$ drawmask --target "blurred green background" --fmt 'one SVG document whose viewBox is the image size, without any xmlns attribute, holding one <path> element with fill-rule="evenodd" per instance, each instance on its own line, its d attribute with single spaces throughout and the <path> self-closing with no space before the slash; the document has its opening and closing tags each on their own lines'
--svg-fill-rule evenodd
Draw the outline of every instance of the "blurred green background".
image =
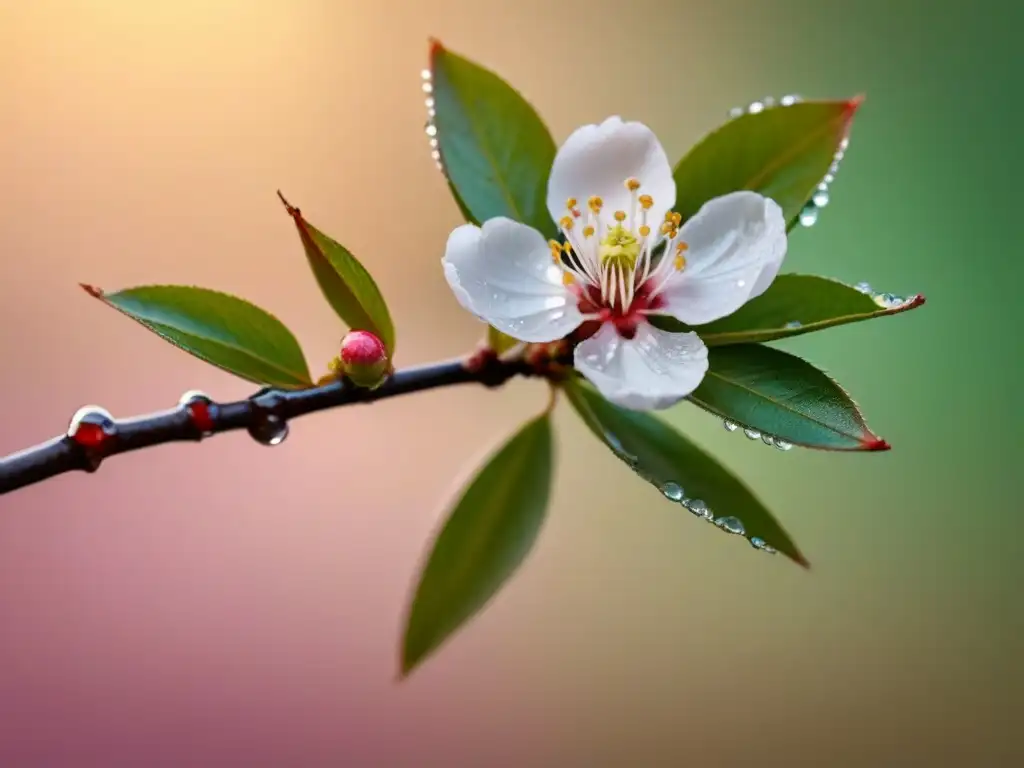
<svg viewBox="0 0 1024 768">
<path fill-rule="evenodd" d="M 37 0 L 0 3 L 0 332 L 1 454 L 57 434 L 78 405 L 96 401 L 120 416 L 167 407 L 195 386 L 222 400 L 246 396 L 252 388 L 181 353 L 80 293 L 78 280 L 112 289 L 146 283 L 193 283 L 238 293 L 274 311 L 297 332 L 319 373 L 341 333 L 308 272 L 292 225 L 273 196 L 280 187 L 311 221 L 350 247 L 376 276 L 396 315 L 400 366 L 461 354 L 483 330 L 454 303 L 438 263 L 458 213 L 428 155 L 419 77 L 430 36 L 501 73 L 535 104 L 560 142 L 577 125 L 617 114 L 649 123 L 675 159 L 734 107 L 765 96 L 866 97 L 829 205 L 814 228 L 794 232 L 785 270 L 813 272 L 929 299 L 922 310 L 795 339 L 784 345 L 838 377 L 894 450 L 877 455 L 778 452 L 724 431 L 716 419 L 687 407 L 669 417 L 758 489 L 814 564 L 809 573 L 701 524 L 626 471 L 562 408 L 558 418 L 559 475 L 551 518 L 527 567 L 490 608 L 404 685 L 393 682 L 406 592 L 447 499 L 478 458 L 545 402 L 541 385 L 518 381 L 500 393 L 470 388 L 429 393 L 297 421 L 281 448 L 260 448 L 242 434 L 119 457 L 94 476 L 64 476 L 0 499 L 0 764 L 7 766 L 672 765 L 1016 765 L 1024 756 L 1016 728 L 1023 707 L 1019 407 L 1010 390 L 1021 374 L 1020 136 L 1021 6 L 1003 2 L 724 0 L 431 2 Z"/>
</svg>

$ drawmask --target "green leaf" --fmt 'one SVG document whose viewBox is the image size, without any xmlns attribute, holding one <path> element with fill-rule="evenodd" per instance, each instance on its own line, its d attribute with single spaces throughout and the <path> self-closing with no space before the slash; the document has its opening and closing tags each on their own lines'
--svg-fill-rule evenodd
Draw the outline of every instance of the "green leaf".
<svg viewBox="0 0 1024 768">
<path fill-rule="evenodd" d="M 87 293 L 128 316 L 179 348 L 228 372 L 255 383 L 286 389 L 297 389 L 312 386 L 309 370 L 301 349 L 293 334 L 277 319 L 264 310 L 238 297 L 203 288 L 171 285 L 135 287 L 111 293 L 83 284 Z"/>
<path fill-rule="evenodd" d="M 887 450 L 890 446 L 871 432 L 857 406 L 842 388 L 827 375 L 804 360 L 781 350 L 757 344 L 748 344 L 709 349 L 709 369 L 703 381 L 688 399 L 702 408 L 740 426 L 804 447 L 838 451 L 864 451 Z"/>
<path fill-rule="evenodd" d="M 389 310 L 377 285 L 366 269 L 347 249 L 305 220 L 298 208 L 292 207 L 278 191 L 279 197 L 295 223 L 310 266 L 323 294 L 335 312 L 350 329 L 372 332 L 380 338 L 388 352 L 389 357 L 393 357 L 395 345 L 395 332 Z"/>
<path fill-rule="evenodd" d="M 488 326 L 487 337 L 487 344 L 493 351 L 500 355 L 521 343 L 518 340 L 498 330 L 492 326 Z"/>
<path fill-rule="evenodd" d="M 652 484 L 669 500 L 678 501 L 683 497 L 704 502 L 717 519 L 735 517 L 742 522 L 746 538 L 760 539 L 805 567 L 810 565 L 787 533 L 750 489 L 714 459 L 663 421 L 647 413 L 623 409 L 607 401 L 588 384 L 577 378 L 565 381 L 564 388 L 570 402 L 592 432 L 638 475 Z"/>
<path fill-rule="evenodd" d="M 435 540 L 412 601 L 405 630 L 401 662 L 402 677 L 406 676 L 488 603 L 519 567 L 535 543 L 545 517 L 551 483 L 553 454 L 550 418 L 545 414 L 528 423 L 493 456 L 464 491 Z"/>
<path fill-rule="evenodd" d="M 532 106 L 515 90 L 496 74 L 446 49 L 434 40 L 429 54 L 435 113 L 434 119 L 443 167 L 456 193 L 456 200 L 470 215 L 467 220 L 479 222 L 502 216 L 530 225 L 549 237 L 557 236 L 557 229 L 547 210 L 546 199 L 548 177 L 557 149 L 548 130 Z"/>
<path fill-rule="evenodd" d="M 673 174 L 677 185 L 677 200 L 675 208 L 685 220 L 691 217 L 709 200 L 738 190 L 752 190 L 775 200 L 782 208 L 790 227 L 797 221 L 800 211 L 828 171 L 841 142 L 848 134 L 851 122 L 862 98 L 846 101 L 807 101 L 788 106 L 774 106 L 755 114 L 745 114 L 729 121 L 703 139 L 677 164 Z"/>
<path fill-rule="evenodd" d="M 749 302 L 731 315 L 695 329 L 708 347 L 768 341 L 791 337 L 836 326 L 899 313 L 921 306 L 926 302 L 924 296 L 916 295 L 900 303 L 890 301 L 888 306 L 879 305 L 872 296 L 835 280 L 807 275 L 786 274 L 777 276 L 765 293 Z"/>
</svg>

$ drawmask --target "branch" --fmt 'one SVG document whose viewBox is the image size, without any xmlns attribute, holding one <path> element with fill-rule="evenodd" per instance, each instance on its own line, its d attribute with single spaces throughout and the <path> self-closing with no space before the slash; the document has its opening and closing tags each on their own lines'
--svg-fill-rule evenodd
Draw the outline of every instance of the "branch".
<svg viewBox="0 0 1024 768">
<path fill-rule="evenodd" d="M 547 376 L 544 367 L 520 356 L 501 359 L 488 350 L 464 359 L 425 365 L 396 372 L 375 390 L 361 389 L 344 380 L 336 380 L 313 388 L 291 391 L 263 389 L 243 401 L 215 403 L 199 393 L 186 393 L 178 408 L 123 420 L 115 420 L 100 408 L 92 407 L 78 412 L 66 434 L 0 459 L 0 495 L 75 469 L 93 473 L 107 457 L 165 443 L 180 441 L 197 441 L 211 435 L 245 428 L 256 441 L 270 445 L 280 443 L 288 433 L 288 420 L 299 416 L 341 406 L 372 402 L 413 392 L 466 383 L 476 383 L 495 388 L 516 375 Z"/>
</svg>

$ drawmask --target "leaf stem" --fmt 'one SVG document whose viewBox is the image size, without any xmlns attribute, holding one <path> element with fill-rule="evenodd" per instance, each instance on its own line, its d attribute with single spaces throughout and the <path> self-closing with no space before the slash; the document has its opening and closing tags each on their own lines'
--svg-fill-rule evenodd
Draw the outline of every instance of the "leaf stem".
<svg viewBox="0 0 1024 768">
<path fill-rule="evenodd" d="M 93 473 L 107 457 L 152 446 L 181 441 L 198 441 L 207 436 L 246 428 L 257 440 L 261 440 L 260 429 L 271 423 L 283 432 L 289 419 L 342 406 L 374 402 L 401 395 L 460 384 L 475 383 L 490 387 L 500 386 L 517 375 L 548 377 L 552 374 L 546 367 L 534 365 L 521 358 L 503 359 L 493 356 L 470 363 L 471 357 L 398 370 L 376 389 L 361 389 L 344 380 L 336 380 L 306 389 L 290 390 L 263 388 L 245 400 L 221 403 L 203 401 L 196 405 L 182 404 L 173 409 L 122 420 L 115 419 L 96 427 L 88 434 L 62 435 L 0 459 L 0 495 L 64 473 L 79 470 Z"/>
</svg>

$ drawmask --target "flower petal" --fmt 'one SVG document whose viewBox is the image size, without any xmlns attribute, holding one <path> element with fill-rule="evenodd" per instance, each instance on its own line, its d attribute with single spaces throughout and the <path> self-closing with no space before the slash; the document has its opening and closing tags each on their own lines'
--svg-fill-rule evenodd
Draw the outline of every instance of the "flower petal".
<svg viewBox="0 0 1024 768">
<path fill-rule="evenodd" d="M 503 332 L 522 341 L 540 343 L 562 339 L 582 323 L 576 297 L 562 283 L 563 271 L 552 262 L 550 247 L 540 233 L 530 227 L 503 217 L 487 220 L 482 228 L 466 224 L 451 232 L 442 262 L 446 278 L 461 306 Z"/>
<path fill-rule="evenodd" d="M 708 350 L 695 333 L 668 333 L 643 321 L 632 339 L 622 338 L 612 324 L 605 324 L 598 333 L 581 343 L 575 350 L 574 364 L 577 370 L 594 384 L 606 399 L 619 406 L 635 410 L 654 410 L 666 408 L 689 395 L 700 383 L 708 369 Z"/>
<path fill-rule="evenodd" d="M 764 292 L 777 275 L 787 250 L 786 224 L 781 208 L 772 200 L 754 192 L 739 191 L 710 200 L 681 228 L 680 239 L 688 244 L 685 269 L 673 275 L 661 295 L 664 302 L 662 311 L 690 325 L 704 324 L 733 313 L 749 300 Z"/>
<path fill-rule="evenodd" d="M 602 197 L 605 211 L 610 215 L 617 210 L 630 211 L 632 196 L 623 184 L 628 178 L 635 178 L 641 182 L 639 193 L 653 196 L 654 204 L 647 218 L 656 227 L 676 201 L 676 189 L 671 167 L 664 150 L 654 133 L 644 124 L 637 122 L 624 122 L 616 115 L 597 125 L 583 126 L 571 134 L 556 154 L 548 184 L 548 209 L 555 222 L 567 214 L 566 201 L 574 197 L 583 208 L 590 196 Z"/>
</svg>

